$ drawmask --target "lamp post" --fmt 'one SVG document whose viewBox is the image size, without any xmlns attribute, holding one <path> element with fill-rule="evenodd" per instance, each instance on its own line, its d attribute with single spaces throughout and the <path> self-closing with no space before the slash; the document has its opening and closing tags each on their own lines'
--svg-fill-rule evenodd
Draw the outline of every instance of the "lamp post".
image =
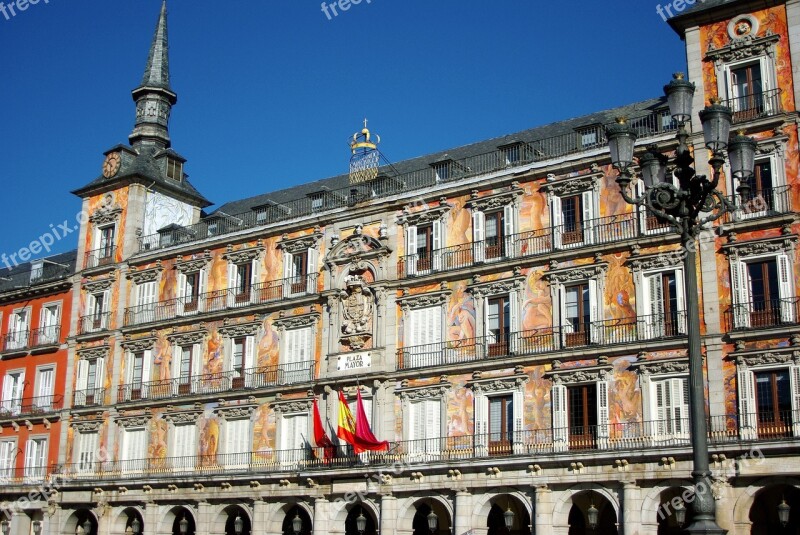
<svg viewBox="0 0 800 535">
<path fill-rule="evenodd" d="M 92 531 L 92 525 L 90 519 L 87 518 L 85 522 L 84 522 L 82 526 L 84 530 L 84 535 L 91 535 Z"/>
<path fill-rule="evenodd" d="M 599 510 L 591 503 L 587 511 L 587 515 L 588 525 L 590 530 L 594 531 L 597 527 L 599 519 Z"/>
<path fill-rule="evenodd" d="M 356 519 L 356 523 L 357 531 L 358 531 L 360 535 L 364 535 L 363 534 L 366 528 L 366 518 L 363 514 L 363 510 L 362 510 L 359 515 Z"/>
<path fill-rule="evenodd" d="M 42 529 L 42 522 L 40 521 L 33 521 L 32 526 L 33 531 L 34 535 L 41 535 Z"/>
<path fill-rule="evenodd" d="M 507 505 L 507 510 L 503 513 L 504 523 L 506 530 L 510 533 L 513 526 L 514 518 L 514 512 L 510 509 L 510 505 L 511 504 Z"/>
<path fill-rule="evenodd" d="M 189 525 L 189 521 L 187 520 L 185 514 L 180 521 L 179 524 L 179 531 L 181 535 L 186 535 L 188 532 Z"/>
<path fill-rule="evenodd" d="M 293 533 L 296 535 L 300 535 L 300 534 L 302 530 L 302 520 L 298 513 L 296 513 L 296 514 L 292 521 L 292 525 Z"/>
<path fill-rule="evenodd" d="M 438 529 L 438 515 L 434 512 L 431 506 L 431 510 L 427 517 L 427 522 L 430 533 L 436 533 Z"/>
<path fill-rule="evenodd" d="M 778 511 L 778 516 L 781 526 L 785 528 L 787 526 L 789 521 L 790 507 L 783 498 L 782 501 L 777 507 Z"/>
<path fill-rule="evenodd" d="M 699 113 L 703 128 L 705 146 L 713 154 L 709 161 L 713 171 L 712 179 L 697 174 L 693 168 L 694 161 L 687 143 L 689 136 L 684 124 L 691 118 L 694 85 L 683 78 L 683 74 L 677 74 L 664 89 L 667 96 L 672 117 L 680 125 L 676 137 L 679 143 L 673 163 L 678 186 L 665 180 L 667 159 L 651 146 L 641 160 L 645 192 L 641 197 L 631 197 L 627 189 L 634 177 L 631 171 L 636 133 L 623 119 L 607 129 L 612 163 L 620 172 L 616 180 L 626 203 L 643 207 L 662 220 L 669 222 L 680 232 L 683 249 L 684 286 L 687 305 L 688 351 L 689 356 L 691 445 L 693 450 L 694 520 L 687 529 L 688 533 L 721 534 L 727 533 L 716 524 L 714 499 L 711 492 L 703 372 L 703 360 L 701 348 L 696 257 L 696 241 L 704 225 L 712 222 L 737 208 L 717 190 L 721 168 L 725 162 L 723 151 L 728 148 L 733 175 L 740 179 L 738 191 L 743 197 L 747 194 L 746 180 L 753 175 L 753 162 L 756 143 L 741 133 L 729 144 L 732 114 L 730 109 L 721 105 L 715 100 Z"/>
<path fill-rule="evenodd" d="M 9 535 L 10 529 L 10 524 L 8 520 L 3 520 L 1 521 L 0 522 L 0 531 L 2 531 L 2 535 Z"/>
<path fill-rule="evenodd" d="M 685 523 L 686 515 L 686 509 L 684 505 L 682 499 L 674 508 L 675 520 L 678 527 L 682 528 Z"/>
<path fill-rule="evenodd" d="M 134 518 L 131 523 L 131 528 L 133 535 L 139 535 L 141 532 L 141 523 L 136 516 Z"/>
</svg>

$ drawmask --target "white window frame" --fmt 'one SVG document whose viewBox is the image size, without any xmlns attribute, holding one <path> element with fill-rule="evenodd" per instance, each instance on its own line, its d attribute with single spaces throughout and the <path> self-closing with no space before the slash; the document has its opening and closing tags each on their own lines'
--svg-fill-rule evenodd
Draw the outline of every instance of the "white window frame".
<svg viewBox="0 0 800 535">
<path fill-rule="evenodd" d="M 123 401 L 128 401 L 136 399 L 147 399 L 149 396 L 149 389 L 152 378 L 153 349 L 147 349 L 140 351 L 126 351 L 126 360 L 124 384 L 128 387 L 125 392 L 127 399 Z M 134 376 L 135 362 L 137 355 L 142 355 L 142 375 L 140 381 L 137 383 Z M 139 390 L 139 397 L 133 397 L 133 390 Z"/>
<path fill-rule="evenodd" d="M 17 445 L 17 438 L 8 438 L 0 440 L 0 480 L 5 481 L 12 481 L 16 474 L 17 456 L 19 452 Z"/>
<path fill-rule="evenodd" d="M 232 388 L 234 381 L 241 381 L 243 386 L 263 386 L 261 385 L 253 385 L 253 371 L 256 366 L 255 361 L 256 335 L 226 337 L 223 343 L 225 348 L 225 354 L 224 369 L 226 373 L 231 379 Z M 234 368 L 234 353 L 237 340 L 243 340 L 244 344 L 242 358 L 242 370 L 241 375 L 237 374 Z"/>
<path fill-rule="evenodd" d="M 475 448 L 483 455 L 489 454 L 489 398 L 512 395 L 513 419 L 513 441 L 512 448 L 514 453 L 523 453 L 524 415 L 524 381 L 517 384 L 510 384 L 489 390 L 477 385 L 473 388 Z"/>
<path fill-rule="evenodd" d="M 793 300 L 796 295 L 793 256 L 792 251 L 779 252 L 741 257 L 737 255 L 729 258 L 731 277 L 731 289 L 734 311 L 734 327 L 749 328 L 752 298 L 747 264 L 759 261 L 772 260 L 776 263 L 776 268 L 778 280 L 781 321 L 785 323 L 793 323 L 797 320 Z"/>
<path fill-rule="evenodd" d="M 82 473 L 91 472 L 97 461 L 100 457 L 99 452 L 99 429 L 90 431 L 78 432 L 75 441 L 76 446 L 75 451 L 75 461 L 78 471 Z"/>
<path fill-rule="evenodd" d="M 676 441 L 683 443 L 690 439 L 689 404 L 687 397 L 689 390 L 689 376 L 685 373 L 679 374 L 660 374 L 656 375 L 642 374 L 639 378 L 642 395 L 644 417 L 649 427 L 644 430 L 646 435 L 652 437 L 654 442 L 668 442 L 672 445 Z M 664 394 L 668 394 L 672 402 L 670 407 L 659 407 L 659 389 L 669 389 Z M 675 395 L 680 395 L 681 403 L 675 403 Z M 672 411 L 669 415 L 667 409 Z M 684 389 L 681 393 L 680 388 Z"/>
<path fill-rule="evenodd" d="M 144 470 L 148 455 L 148 435 L 146 426 L 122 427 L 122 432 L 120 452 L 120 460 L 123 463 L 122 470 L 128 473 L 142 471 Z M 141 447 L 142 451 L 136 449 Z M 137 435 L 141 432 L 141 436 Z"/>
<path fill-rule="evenodd" d="M 298 412 L 282 413 L 280 419 L 279 434 L 278 441 L 280 454 L 278 461 L 285 465 L 297 464 L 305 459 L 305 453 L 311 446 L 312 429 L 311 416 L 307 410 L 303 412 Z"/>
<path fill-rule="evenodd" d="M 417 254 L 418 234 L 418 228 L 428 226 L 428 224 L 409 224 L 405 225 L 405 235 L 406 261 L 405 268 L 407 276 L 411 276 L 422 275 L 440 271 L 442 268 L 442 251 L 446 246 L 446 235 L 444 222 L 443 218 L 437 218 L 430 222 L 431 228 L 431 264 L 429 269 L 418 269 L 419 254 Z"/>
<path fill-rule="evenodd" d="M 298 364 L 315 362 L 316 346 L 316 329 L 314 323 L 297 328 L 287 329 L 281 331 L 279 355 L 279 372 L 278 383 L 283 384 L 292 384 L 311 381 L 311 377 L 309 372 L 310 368 L 301 368 Z M 309 354 L 304 355 L 305 351 Z"/>
<path fill-rule="evenodd" d="M 38 480 L 44 478 L 47 470 L 47 462 L 49 451 L 49 436 L 45 435 L 34 435 L 27 438 L 25 449 L 25 479 Z"/>
<path fill-rule="evenodd" d="M 782 191 L 786 183 L 785 165 L 786 164 L 782 149 L 765 154 L 757 154 L 754 160 L 756 164 L 769 161 L 772 172 L 772 205 L 776 213 L 785 213 L 789 211 L 786 203 L 791 204 L 790 192 L 786 191 L 780 196 L 777 191 Z M 737 208 L 733 215 L 735 220 L 745 220 L 763 217 L 769 214 L 768 201 L 759 204 L 755 199 L 748 202 L 753 206 L 743 206 L 741 198 L 737 192 L 741 180 L 732 176 L 729 162 L 726 166 L 726 176 L 731 177 L 729 181 L 734 202 Z M 759 150 L 767 143 L 777 141 L 769 139 L 759 146 Z"/>
<path fill-rule="evenodd" d="M 800 363 L 789 361 L 784 363 L 749 366 L 745 364 L 737 364 L 737 388 L 740 436 L 741 440 L 754 440 L 758 438 L 758 422 L 755 373 L 778 371 L 788 370 L 790 379 L 790 391 L 792 406 L 792 435 L 796 438 L 800 437 L 800 418 L 796 417 L 800 414 Z"/>
<path fill-rule="evenodd" d="M 108 329 L 110 326 L 110 318 L 109 309 L 111 297 L 111 292 L 109 288 L 103 291 L 94 293 L 88 293 L 86 300 L 87 313 L 83 319 L 91 324 L 86 328 L 86 332 L 96 332 Z M 102 305 L 98 313 L 97 309 L 97 297 L 102 295 Z M 94 324 L 99 320 L 99 327 Z M 99 315 L 98 319 L 95 318 Z"/>
<path fill-rule="evenodd" d="M 75 404 L 81 406 L 85 406 L 86 402 L 87 392 L 91 391 L 93 396 L 104 396 L 105 374 L 105 357 L 98 357 L 96 358 L 79 360 L 76 372 L 76 381 Z M 88 385 L 89 373 L 89 369 L 92 364 L 94 361 L 95 369 L 95 385 Z M 96 400 L 93 405 L 98 404 Z"/>
<path fill-rule="evenodd" d="M 2 395 L 2 402 L 0 405 L 0 409 L 4 413 L 12 415 L 16 415 L 20 413 L 24 396 L 26 370 L 23 368 L 17 369 L 7 370 L 4 376 Z"/>
<path fill-rule="evenodd" d="M 666 331 L 664 322 L 656 322 L 657 316 L 664 316 L 663 307 L 659 313 L 653 313 L 653 278 L 660 277 L 670 272 L 674 275 L 677 301 L 677 318 L 676 333 L 685 335 L 688 331 L 686 309 L 686 303 L 684 283 L 684 273 L 681 267 L 667 269 L 659 269 L 643 271 L 640 275 L 633 278 L 636 284 L 636 302 L 642 304 L 637 309 L 639 319 L 637 320 L 639 339 L 651 339 L 664 337 Z M 667 297 L 663 294 L 663 287 L 660 287 L 662 304 Z"/>
<path fill-rule="evenodd" d="M 403 364 L 404 368 L 412 368 L 442 364 L 443 352 L 443 343 L 445 339 L 445 310 L 442 304 L 423 307 L 415 307 L 404 310 L 404 333 L 405 347 L 403 351 L 405 361 Z M 419 333 L 426 333 L 422 337 L 425 341 L 424 345 L 418 336 Z"/>
<path fill-rule="evenodd" d="M 316 293 L 316 277 L 319 267 L 319 250 L 316 246 L 290 252 L 284 249 L 283 254 L 283 278 L 284 282 L 283 295 L 287 297 Z M 305 274 L 296 273 L 293 258 L 299 254 L 307 254 Z M 294 288 L 298 283 L 303 282 L 301 279 L 305 279 L 304 284 L 305 291 L 295 292 Z"/>
<path fill-rule="evenodd" d="M 177 471 L 194 471 L 194 459 L 197 457 L 199 444 L 198 439 L 198 427 L 195 421 L 190 423 L 173 424 L 170 429 L 170 434 L 168 446 L 171 458 L 185 458 L 175 463 L 173 469 Z"/>
<path fill-rule="evenodd" d="M 26 349 L 30 344 L 30 340 L 32 308 L 31 306 L 15 308 L 9 316 L 8 332 L 5 349 L 17 350 Z M 22 318 L 24 315 L 24 322 Z"/>
<path fill-rule="evenodd" d="M 104 250 L 103 237 L 103 231 L 110 228 L 113 228 L 112 241 L 110 245 L 112 257 L 112 260 L 116 246 L 116 243 L 118 239 L 118 231 L 116 222 L 113 223 L 100 225 L 96 225 L 94 231 L 94 244 L 93 251 L 96 256 L 96 260 L 99 266 L 100 260 L 107 258 L 100 256 L 102 250 Z"/>
<path fill-rule="evenodd" d="M 35 395 L 36 401 L 35 405 L 38 409 L 46 411 L 52 411 L 55 394 L 55 385 L 57 370 L 56 364 L 44 364 L 36 367 L 35 384 Z M 50 375 L 49 383 L 45 378 L 48 371 Z"/>
<path fill-rule="evenodd" d="M 473 259 L 475 263 L 500 261 L 509 258 L 516 258 L 518 254 L 518 243 L 517 234 L 519 227 L 519 210 L 516 202 L 512 201 L 504 204 L 501 208 L 489 210 L 483 210 L 476 207 L 472 207 L 472 219 Z M 503 211 L 503 254 L 495 258 L 486 258 L 486 216 L 497 212 Z"/>
<path fill-rule="evenodd" d="M 173 356 L 171 370 L 171 375 L 173 387 L 173 395 L 188 395 L 188 393 L 180 393 L 180 387 L 187 384 L 189 387 L 189 393 L 194 393 L 197 389 L 196 379 L 201 373 L 202 360 L 201 356 L 202 352 L 202 345 L 199 343 L 192 343 L 180 344 L 176 342 L 173 345 Z M 189 374 L 187 379 L 188 383 L 181 383 L 181 367 L 184 348 L 190 348 L 190 365 Z"/>
<path fill-rule="evenodd" d="M 718 78 L 718 94 L 722 95 L 726 95 L 729 100 L 740 98 L 736 93 L 732 77 L 732 71 L 748 65 L 758 63 L 760 68 L 762 85 L 762 93 L 766 93 L 777 87 L 776 72 L 775 62 L 770 56 L 765 54 L 754 58 L 752 57 L 743 60 L 726 63 L 723 66 L 723 75 Z M 770 105 L 765 98 L 764 103 L 765 109 Z M 734 112 L 739 111 L 734 109 Z"/>
<path fill-rule="evenodd" d="M 248 418 L 226 420 L 223 427 L 224 437 L 224 450 L 225 460 L 224 465 L 227 467 L 248 467 L 250 463 L 250 458 L 252 451 L 252 421 Z M 235 437 L 236 430 L 244 435 Z"/>
<path fill-rule="evenodd" d="M 435 460 L 442 454 L 442 438 L 447 436 L 446 427 L 446 401 L 443 395 L 434 396 L 425 394 L 425 397 L 414 396 L 414 399 L 409 399 L 407 395 L 403 395 L 404 407 L 404 412 L 407 416 L 404 420 L 404 437 L 408 442 L 407 453 L 415 460 Z M 422 412 L 422 421 L 418 421 L 420 409 Z"/>
<path fill-rule="evenodd" d="M 594 384 L 596 388 L 597 404 L 597 450 L 607 449 L 610 434 L 609 415 L 609 396 L 610 378 L 608 372 L 600 372 L 595 380 L 577 382 L 569 380 L 569 374 L 558 377 L 554 380 L 551 390 L 552 427 L 553 431 L 553 446 L 555 451 L 567 451 L 569 447 L 570 432 L 569 425 L 569 404 L 567 392 L 568 387 L 579 386 L 583 384 Z"/>
<path fill-rule="evenodd" d="M 558 283 L 555 288 L 558 305 L 558 314 L 554 314 L 554 326 L 560 339 L 558 347 L 568 347 L 566 336 L 574 332 L 574 326 L 567 323 L 566 308 L 566 298 L 567 288 L 587 283 L 589 293 L 589 345 L 602 343 L 603 329 L 597 325 L 603 322 L 602 307 L 603 290 L 597 277 L 567 283 Z"/>
<path fill-rule="evenodd" d="M 55 302 L 48 302 L 43 304 L 40 311 L 39 324 L 39 330 L 38 341 L 39 345 L 48 344 L 55 344 L 59 342 L 58 333 L 61 320 L 62 302 L 58 301 Z M 52 311 L 52 309 L 56 309 L 54 313 L 50 315 L 51 320 L 48 321 L 48 311 Z"/>
<path fill-rule="evenodd" d="M 552 226 L 553 230 L 554 248 L 559 249 L 566 249 L 582 247 L 595 243 L 595 232 L 594 225 L 599 213 L 599 196 L 594 188 L 567 194 L 550 196 L 551 218 Z M 562 208 L 562 199 L 581 195 L 581 221 L 582 241 L 566 244 L 563 243 L 564 226 Z"/>
<path fill-rule="evenodd" d="M 176 289 L 177 307 L 177 315 L 183 316 L 194 315 L 204 311 L 205 307 L 205 303 L 201 296 L 205 295 L 208 282 L 207 270 L 204 267 L 198 270 L 184 271 L 179 272 Z M 189 275 L 195 275 L 198 277 L 197 292 L 194 301 L 190 301 L 191 291 L 187 279 Z M 185 306 L 187 302 L 197 304 L 193 309 L 186 310 Z"/>
</svg>

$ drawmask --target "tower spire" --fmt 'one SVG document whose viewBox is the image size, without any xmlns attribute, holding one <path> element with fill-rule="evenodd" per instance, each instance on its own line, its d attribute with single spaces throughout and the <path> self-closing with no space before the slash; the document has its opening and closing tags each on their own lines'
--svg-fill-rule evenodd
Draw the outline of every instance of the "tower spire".
<svg viewBox="0 0 800 535">
<path fill-rule="evenodd" d="M 136 103 L 136 121 L 134 129 L 129 138 L 130 142 L 137 150 L 141 147 L 149 145 L 157 149 L 169 148 L 171 144 L 168 129 L 168 125 L 172 107 L 177 101 L 177 95 L 171 90 L 170 81 L 167 18 L 167 9 L 166 0 L 163 0 L 160 14 L 155 30 L 143 78 L 140 86 L 132 91 L 133 98 Z"/>
</svg>

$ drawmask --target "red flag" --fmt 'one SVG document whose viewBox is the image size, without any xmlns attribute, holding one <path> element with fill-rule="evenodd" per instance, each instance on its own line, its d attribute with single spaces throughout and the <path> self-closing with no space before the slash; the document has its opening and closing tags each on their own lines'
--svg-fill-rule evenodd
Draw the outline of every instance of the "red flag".
<svg viewBox="0 0 800 535">
<path fill-rule="evenodd" d="M 318 448 L 323 448 L 324 456 L 326 460 L 333 458 L 335 453 L 335 446 L 327 434 L 323 426 L 316 398 L 313 402 L 313 427 L 315 446 Z"/>
<path fill-rule="evenodd" d="M 352 445 L 356 448 L 356 424 L 352 414 L 342 391 L 339 391 L 339 398 L 338 421 L 337 433 L 337 437 Z"/>
<path fill-rule="evenodd" d="M 366 450 L 373 451 L 388 451 L 389 445 L 388 441 L 379 441 L 372 432 L 368 421 L 359 388 L 357 391 L 356 424 L 356 430 L 355 437 L 358 445 L 354 444 L 354 452 L 359 453 Z"/>
</svg>

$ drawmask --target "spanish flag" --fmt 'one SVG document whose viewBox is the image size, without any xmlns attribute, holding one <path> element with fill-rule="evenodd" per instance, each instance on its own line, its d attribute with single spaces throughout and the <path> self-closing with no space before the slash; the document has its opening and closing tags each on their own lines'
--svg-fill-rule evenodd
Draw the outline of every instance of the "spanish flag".
<svg viewBox="0 0 800 535">
<path fill-rule="evenodd" d="M 374 436 L 370 428 L 363 405 L 360 393 L 358 391 L 357 404 L 357 409 L 358 421 L 354 418 L 342 391 L 339 391 L 339 413 L 337 435 L 339 438 L 352 445 L 354 453 L 359 454 L 366 451 L 387 451 L 389 445 L 387 441 L 378 441 Z"/>
<path fill-rule="evenodd" d="M 337 437 L 356 447 L 356 423 L 351 411 L 342 391 L 339 391 L 339 403 L 338 422 Z"/>
</svg>

